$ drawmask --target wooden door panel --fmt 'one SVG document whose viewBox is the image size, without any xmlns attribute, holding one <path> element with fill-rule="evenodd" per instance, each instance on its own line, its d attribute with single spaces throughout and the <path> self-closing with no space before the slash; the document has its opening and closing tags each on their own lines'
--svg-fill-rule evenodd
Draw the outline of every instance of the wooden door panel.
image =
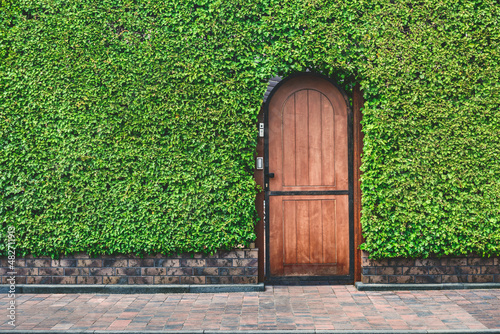
<svg viewBox="0 0 500 334">
<path fill-rule="evenodd" d="M 310 263 L 324 263 L 324 250 L 323 237 L 323 217 L 322 206 L 325 200 L 308 200 L 309 212 L 309 241 Z"/>
<path fill-rule="evenodd" d="M 308 109 L 307 107 L 308 115 L 308 151 L 309 173 L 309 182 L 300 185 L 319 185 L 324 186 L 322 178 L 322 173 L 324 165 L 322 153 L 322 125 L 321 120 L 322 116 L 321 109 L 321 101 L 323 94 L 314 90 L 307 90 L 308 94 Z M 329 146 L 329 149 L 333 151 L 333 146 L 325 141 L 325 146 Z"/>
<path fill-rule="evenodd" d="M 324 80 L 312 80 L 308 79 L 303 82 L 299 80 L 292 80 L 272 97 L 269 108 L 269 172 L 274 173 L 276 177 L 269 182 L 269 191 L 309 191 L 348 190 L 347 110 L 341 93 L 333 86 Z"/>
<path fill-rule="evenodd" d="M 349 271 L 349 228 L 348 195 L 328 195 L 319 197 L 314 195 L 291 195 L 289 196 L 270 196 L 270 204 L 273 212 L 272 217 L 270 235 L 270 250 L 276 250 L 271 253 L 272 275 L 313 275 L 314 270 L 331 275 L 347 275 Z"/>
<path fill-rule="evenodd" d="M 334 135 L 335 131 L 334 116 L 332 105 L 328 99 L 322 97 L 321 102 L 321 133 L 322 149 L 321 153 L 322 159 L 322 179 L 323 185 L 335 186 L 335 147 L 331 144 L 327 143 L 334 143 Z"/>
<path fill-rule="evenodd" d="M 309 150 L 308 140 L 307 140 L 309 131 L 308 124 L 308 94 L 307 90 L 301 90 L 292 95 L 291 98 L 295 98 L 295 129 L 291 128 L 282 128 L 282 132 L 295 131 L 295 143 L 285 142 L 282 141 L 282 147 L 291 146 L 295 146 L 295 153 L 296 157 L 295 166 L 283 164 L 282 168 L 286 170 L 291 169 L 295 167 L 296 171 L 295 184 L 283 184 L 283 186 L 308 185 L 309 181 Z"/>
<path fill-rule="evenodd" d="M 297 250 L 296 246 L 297 242 L 297 227 L 295 223 L 294 224 L 288 223 L 290 224 L 283 224 L 284 234 L 284 263 L 297 263 Z M 290 222 L 296 222 L 296 204 L 292 201 L 283 201 L 283 221 Z"/>
<path fill-rule="evenodd" d="M 282 185 L 296 185 L 296 145 L 295 147 L 296 139 L 296 126 L 295 103 L 295 98 L 289 98 L 285 104 L 282 123 L 283 123 L 282 134 L 283 141 L 289 143 L 289 145 L 283 146 L 283 153 L 282 157 L 285 168 L 282 169 L 283 178 Z M 277 166 L 278 162 L 272 165 Z"/>
<path fill-rule="evenodd" d="M 288 224 L 292 224 L 296 226 L 297 232 L 297 238 L 295 246 L 297 250 L 297 263 L 310 263 L 310 250 L 309 243 L 310 239 L 309 216 L 309 207 L 307 201 L 302 201 L 292 200 L 295 202 L 296 212 L 296 222 L 287 222 L 283 221 L 283 225 Z"/>
</svg>

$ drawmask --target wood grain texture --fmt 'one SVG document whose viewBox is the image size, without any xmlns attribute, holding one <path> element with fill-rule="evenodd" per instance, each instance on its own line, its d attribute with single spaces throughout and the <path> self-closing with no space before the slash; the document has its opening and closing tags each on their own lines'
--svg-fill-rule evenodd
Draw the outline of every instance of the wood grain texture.
<svg viewBox="0 0 500 334">
<path fill-rule="evenodd" d="M 323 94 L 314 90 L 307 90 L 308 94 L 308 153 L 309 175 L 309 183 L 304 185 L 323 185 L 322 174 L 322 169 L 327 169 L 323 162 L 322 149 L 322 122 L 321 98 Z M 333 150 L 333 142 L 325 142 L 325 145 L 329 150 Z"/>
<path fill-rule="evenodd" d="M 335 186 L 335 146 L 329 145 L 327 143 L 333 143 L 335 130 L 334 121 L 334 114 L 332 105 L 326 96 L 321 96 L 321 131 L 322 149 L 321 153 L 322 157 L 322 184 L 325 185 Z"/>
<path fill-rule="evenodd" d="M 283 202 L 282 198 L 275 196 L 269 198 L 270 212 L 270 220 L 269 231 L 270 239 L 269 252 L 270 270 L 270 274 L 278 276 L 283 275 L 283 259 L 284 255 L 283 246 L 284 246 L 283 241 Z"/>
<path fill-rule="evenodd" d="M 269 172 L 276 175 L 269 183 L 269 190 L 274 191 L 348 190 L 348 163 L 347 108 L 343 97 L 337 88 L 324 79 L 307 76 L 303 78 L 294 78 L 283 84 L 273 96 L 269 106 Z"/>
<path fill-rule="evenodd" d="M 329 273 L 329 275 L 347 275 L 349 271 L 349 231 L 348 208 L 348 195 L 329 195 L 325 196 L 303 195 L 291 195 L 289 196 L 271 196 L 272 214 L 272 233 L 270 241 L 272 271 L 273 275 L 281 275 L 285 274 L 294 275 L 314 275 Z M 319 273 L 312 272 L 316 265 Z"/>
</svg>

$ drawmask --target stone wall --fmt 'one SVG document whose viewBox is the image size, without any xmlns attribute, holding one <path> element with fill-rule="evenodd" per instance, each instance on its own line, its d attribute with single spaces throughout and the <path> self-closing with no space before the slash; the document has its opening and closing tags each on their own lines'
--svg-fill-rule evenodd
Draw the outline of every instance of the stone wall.
<svg viewBox="0 0 500 334">
<path fill-rule="evenodd" d="M 486 258 L 474 255 L 459 257 L 448 257 L 420 259 L 395 258 L 391 259 L 373 260 L 368 259 L 368 253 L 362 252 L 362 283 L 413 283 L 417 284 L 440 283 L 500 283 L 500 257 L 492 257 Z"/>
<path fill-rule="evenodd" d="M 57 260 L 45 257 L 36 257 L 28 256 L 15 259 L 16 284 L 160 284 L 239 284 L 258 283 L 258 249 L 239 249 L 226 252 L 218 252 L 214 255 L 186 254 L 171 256 L 160 255 L 140 257 L 123 255 L 104 255 L 96 257 L 91 257 L 86 254 L 77 254 L 69 256 L 63 256 Z M 8 259 L 4 257 L 0 259 L 0 284 L 7 284 L 7 278 L 10 277 Z"/>
</svg>

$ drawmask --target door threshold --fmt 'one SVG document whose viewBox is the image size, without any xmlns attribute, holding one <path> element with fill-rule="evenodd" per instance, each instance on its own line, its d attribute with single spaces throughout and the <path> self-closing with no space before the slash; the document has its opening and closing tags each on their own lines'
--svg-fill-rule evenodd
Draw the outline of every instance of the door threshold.
<svg viewBox="0 0 500 334">
<path fill-rule="evenodd" d="M 295 285 L 299 286 L 308 285 L 350 285 L 354 284 L 354 279 L 350 276 L 277 276 L 275 277 L 268 277 L 265 281 L 265 285 Z"/>
</svg>

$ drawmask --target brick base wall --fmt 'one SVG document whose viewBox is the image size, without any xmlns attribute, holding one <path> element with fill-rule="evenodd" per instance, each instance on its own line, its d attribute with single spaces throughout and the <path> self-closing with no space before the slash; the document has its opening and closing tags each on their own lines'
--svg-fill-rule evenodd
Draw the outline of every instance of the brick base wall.
<svg viewBox="0 0 500 334">
<path fill-rule="evenodd" d="M 484 258 L 476 255 L 472 255 L 460 257 L 449 257 L 418 259 L 396 258 L 390 259 L 372 260 L 368 259 L 368 253 L 362 252 L 362 283 L 413 283 L 417 284 L 434 283 L 500 283 L 500 257 L 494 257 Z"/>
<path fill-rule="evenodd" d="M 69 256 L 63 256 L 56 261 L 50 258 L 26 256 L 15 259 L 16 284 L 239 284 L 258 283 L 258 249 L 240 249 L 226 252 L 218 252 L 214 255 L 186 254 L 171 256 L 162 255 L 139 257 L 123 255 L 104 255 L 97 257 L 90 257 L 86 254 L 77 254 Z M 3 257 L 0 260 L 0 284 L 7 284 L 10 270 L 7 258 Z"/>
</svg>

